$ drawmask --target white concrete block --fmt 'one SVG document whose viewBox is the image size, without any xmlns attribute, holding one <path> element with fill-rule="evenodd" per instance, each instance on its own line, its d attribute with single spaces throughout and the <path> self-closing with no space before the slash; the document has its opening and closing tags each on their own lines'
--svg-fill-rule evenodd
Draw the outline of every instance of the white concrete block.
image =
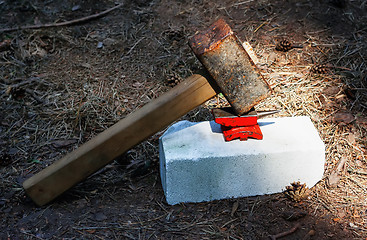
<svg viewBox="0 0 367 240">
<path fill-rule="evenodd" d="M 237 140 L 225 142 L 219 125 L 212 121 L 196 123 L 181 121 L 171 126 L 160 139 L 160 169 L 162 184 L 167 202 L 172 205 L 182 202 L 198 202 L 237 197 L 242 197 L 275 193 L 283 191 L 291 182 L 298 181 L 312 187 L 322 178 L 324 170 L 325 154 L 325 147 L 310 119 L 306 117 L 289 117 L 287 118 L 271 118 L 259 120 L 259 124 L 264 136 L 263 140 L 250 139 L 246 141 Z"/>
</svg>

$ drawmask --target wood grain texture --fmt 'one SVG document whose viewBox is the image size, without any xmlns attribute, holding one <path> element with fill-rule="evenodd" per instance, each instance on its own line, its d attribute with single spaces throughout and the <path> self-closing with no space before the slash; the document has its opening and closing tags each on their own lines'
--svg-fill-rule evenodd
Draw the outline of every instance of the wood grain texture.
<svg viewBox="0 0 367 240">
<path fill-rule="evenodd" d="M 120 155 L 167 126 L 188 112 L 206 101 L 216 95 L 216 93 L 205 78 L 200 75 L 193 75 L 171 90 L 143 107 L 132 113 L 114 125 L 98 135 L 61 159 L 25 181 L 23 185 L 26 192 L 37 205 L 41 206 L 48 203 L 67 190 L 76 184 L 89 176 L 104 166 Z"/>
</svg>

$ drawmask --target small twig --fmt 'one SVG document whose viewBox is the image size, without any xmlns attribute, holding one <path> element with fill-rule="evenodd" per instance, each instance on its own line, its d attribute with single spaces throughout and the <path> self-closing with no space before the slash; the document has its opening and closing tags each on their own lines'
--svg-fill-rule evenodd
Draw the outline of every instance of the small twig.
<svg viewBox="0 0 367 240">
<path fill-rule="evenodd" d="M 10 85 L 9 87 L 15 88 L 20 87 L 24 85 L 26 85 L 38 80 L 40 80 L 40 77 L 32 77 L 30 78 L 25 80 L 20 82 L 20 83 Z M 19 79 L 14 79 L 11 81 L 24 80 L 21 78 L 17 78 Z"/>
<path fill-rule="evenodd" d="M 135 41 L 135 43 L 130 49 L 122 58 L 127 57 L 133 50 L 145 37 L 140 38 L 136 43 Z"/>
<path fill-rule="evenodd" d="M 361 184 L 355 180 L 348 176 L 347 179 L 348 179 L 359 187 L 365 192 L 367 193 L 367 191 L 364 186 L 361 186 Z"/>
<path fill-rule="evenodd" d="M 253 1 L 254 0 L 249 0 L 245 1 L 233 4 L 232 6 L 237 6 L 249 3 Z"/>
<path fill-rule="evenodd" d="M 346 170 L 350 173 L 358 174 L 363 175 L 367 175 L 367 172 L 359 171 L 351 169 Z"/>
<path fill-rule="evenodd" d="M 111 226 L 93 226 L 77 227 L 73 227 L 74 230 L 97 230 L 114 229 L 126 229 L 126 227 L 118 226 L 115 225 Z"/>
<path fill-rule="evenodd" d="M 220 227 L 223 228 L 229 224 L 238 220 L 240 218 L 236 218 L 234 219 L 233 219 L 227 222 Z"/>
<path fill-rule="evenodd" d="M 29 236 L 36 239 L 40 239 L 43 240 L 43 238 L 41 238 L 33 234 L 23 231 L 21 231 L 21 233 Z"/>
<path fill-rule="evenodd" d="M 170 213 L 163 205 L 156 200 L 156 202 L 159 206 L 159 207 L 163 208 L 161 209 L 163 210 L 167 213 Z"/>
<path fill-rule="evenodd" d="M 42 104 L 45 102 L 35 94 L 35 92 L 29 89 L 24 90 L 34 99 L 36 100 L 38 104 Z"/>
<path fill-rule="evenodd" d="M 325 209 L 326 208 L 329 212 L 333 212 L 332 211 L 325 202 L 324 203 L 321 199 L 317 198 L 317 201 L 321 203 Z"/>
<path fill-rule="evenodd" d="M 269 235 L 269 237 L 271 240 L 275 240 L 282 237 L 289 235 L 296 231 L 300 226 L 300 225 L 298 222 L 294 227 L 287 231 L 274 235 Z"/>
<path fill-rule="evenodd" d="M 336 171 L 340 173 L 341 172 L 344 170 L 345 166 L 346 163 L 348 159 L 346 157 L 342 157 L 339 163 L 338 164 L 337 169 L 336 167 Z"/>
<path fill-rule="evenodd" d="M 271 22 L 269 21 L 265 21 L 257 27 L 254 31 L 255 34 L 262 26 L 263 26 Z"/>
<path fill-rule="evenodd" d="M 34 25 L 22 26 L 10 28 L 6 28 L 0 29 L 0 33 L 4 32 L 8 32 L 20 30 L 33 29 L 45 28 L 56 27 L 71 25 L 79 23 L 84 22 L 101 17 L 107 14 L 112 11 L 121 7 L 125 4 L 123 3 L 120 4 L 115 6 L 99 13 L 98 13 L 84 17 L 68 21 L 66 21 L 58 23 L 38 24 Z"/>
</svg>

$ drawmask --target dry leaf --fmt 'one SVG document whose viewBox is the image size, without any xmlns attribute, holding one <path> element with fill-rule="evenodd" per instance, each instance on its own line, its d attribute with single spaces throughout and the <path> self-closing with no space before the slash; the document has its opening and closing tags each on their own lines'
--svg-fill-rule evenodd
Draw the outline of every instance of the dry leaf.
<svg viewBox="0 0 367 240">
<path fill-rule="evenodd" d="M 345 167 L 345 163 L 347 162 L 347 158 L 346 157 L 342 157 L 337 167 L 336 171 L 340 173 L 340 172 L 344 171 Z"/>
<path fill-rule="evenodd" d="M 349 124 L 355 120 L 354 114 L 353 116 L 351 113 L 345 112 L 340 112 L 335 114 L 334 115 L 332 119 L 332 120 L 334 123 Z"/>
<path fill-rule="evenodd" d="M 66 147 L 73 144 L 77 143 L 77 139 L 69 139 L 65 140 L 56 140 L 51 143 L 53 147 L 57 148 L 61 148 Z"/>
<path fill-rule="evenodd" d="M 347 136 L 347 140 L 351 145 L 352 143 L 352 145 L 356 143 L 356 139 L 355 134 L 351 133 L 350 132 Z"/>
<path fill-rule="evenodd" d="M 310 236 L 314 236 L 316 233 L 316 231 L 312 229 L 308 232 L 308 234 L 306 235 Z"/>
<path fill-rule="evenodd" d="M 344 209 L 338 209 L 337 212 L 338 217 L 340 218 L 344 218 L 346 215 L 346 213 Z"/>
<path fill-rule="evenodd" d="M 231 216 L 232 217 L 233 217 L 239 206 L 239 202 L 237 200 L 233 205 L 232 207 Z"/>
<path fill-rule="evenodd" d="M 46 56 L 47 55 L 47 51 L 46 50 L 42 48 L 37 46 L 35 50 L 31 53 L 31 55 L 40 57 L 42 58 Z"/>
<path fill-rule="evenodd" d="M 329 187 L 335 187 L 340 180 L 342 176 L 342 172 L 344 171 L 345 167 L 345 163 L 347 162 L 347 158 L 346 157 L 342 157 L 336 169 L 332 171 L 330 175 L 328 176 L 327 183 Z"/>
<path fill-rule="evenodd" d="M 330 86 L 325 88 L 324 88 L 322 92 L 324 94 L 330 96 L 334 96 L 340 92 L 340 88 L 336 86 Z"/>
<path fill-rule="evenodd" d="M 333 170 L 329 176 L 328 175 L 327 183 L 329 187 L 335 187 L 339 181 L 341 177 L 341 176 L 338 172 L 334 171 Z"/>
</svg>

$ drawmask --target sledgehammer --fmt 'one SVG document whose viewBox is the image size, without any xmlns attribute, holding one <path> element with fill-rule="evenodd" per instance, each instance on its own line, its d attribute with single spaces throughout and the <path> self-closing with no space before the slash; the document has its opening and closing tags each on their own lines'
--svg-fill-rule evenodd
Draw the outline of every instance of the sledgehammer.
<svg viewBox="0 0 367 240">
<path fill-rule="evenodd" d="M 206 30 L 193 36 L 189 42 L 190 46 L 195 54 L 208 71 L 211 77 L 205 77 L 201 75 L 193 75 L 168 92 L 124 118 L 80 147 L 28 179 L 23 184 L 24 189 L 36 204 L 40 206 L 48 203 L 76 184 L 89 176 L 128 150 L 164 128 L 188 112 L 216 95 L 218 91 L 223 93 L 233 108 L 236 114 L 240 115 L 248 111 L 261 100 L 267 97 L 270 92 L 270 87 L 261 75 L 235 34 L 224 20 L 219 19 Z"/>
</svg>

